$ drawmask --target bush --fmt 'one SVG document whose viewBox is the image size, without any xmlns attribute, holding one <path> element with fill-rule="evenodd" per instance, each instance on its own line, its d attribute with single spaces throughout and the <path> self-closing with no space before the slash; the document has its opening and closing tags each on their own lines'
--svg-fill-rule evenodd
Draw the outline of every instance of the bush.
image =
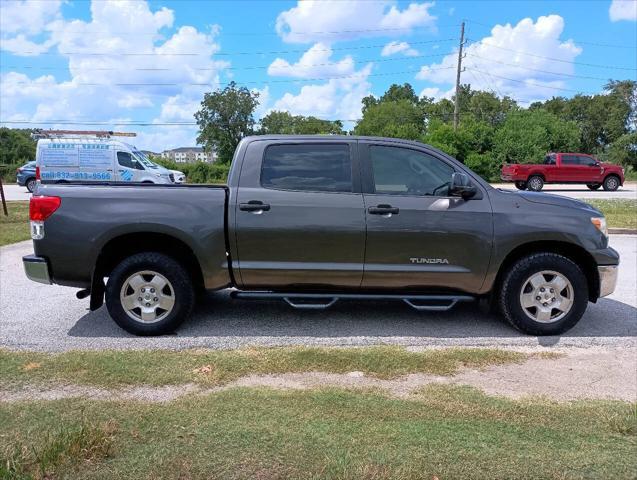
<svg viewBox="0 0 637 480">
<path fill-rule="evenodd" d="M 0 164 L 0 176 L 2 179 L 3 184 L 11 184 L 15 183 L 16 179 L 16 172 L 17 168 L 21 167 L 25 162 L 21 163 L 11 164 Z"/>
<path fill-rule="evenodd" d="M 226 183 L 230 166 L 222 164 L 198 162 L 194 163 L 178 163 L 164 159 L 155 157 L 151 160 L 171 170 L 177 170 L 183 172 L 186 176 L 187 183 Z"/>
</svg>

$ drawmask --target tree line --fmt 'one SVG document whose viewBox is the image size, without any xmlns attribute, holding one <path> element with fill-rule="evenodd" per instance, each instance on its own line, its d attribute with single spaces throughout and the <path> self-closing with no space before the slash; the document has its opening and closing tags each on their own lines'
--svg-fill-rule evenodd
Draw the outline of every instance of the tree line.
<svg viewBox="0 0 637 480">
<path fill-rule="evenodd" d="M 346 132 L 341 121 L 332 121 L 278 111 L 271 111 L 257 123 L 253 117 L 259 100 L 258 93 L 232 83 L 222 90 L 206 93 L 195 118 L 199 126 L 198 142 L 206 148 L 216 150 L 220 162 L 228 164 L 240 139 L 249 134 L 349 134 L 400 138 L 421 141 L 440 149 L 462 161 L 479 174 L 490 180 L 497 180 L 502 163 L 540 163 L 548 151 L 567 151 L 593 154 L 602 160 L 620 164 L 637 171 L 637 82 L 628 80 L 618 81 L 611 80 L 605 86 L 605 92 L 597 95 L 577 95 L 571 98 L 555 97 L 543 102 L 534 102 L 525 109 L 509 96 L 500 97 L 491 92 L 470 89 L 470 85 L 462 85 L 459 93 L 460 121 L 457 131 L 453 127 L 454 100 L 419 97 L 409 83 L 391 85 L 381 97 L 368 96 L 362 99 L 362 116 L 355 124 L 351 132 Z"/>
<path fill-rule="evenodd" d="M 491 92 L 470 89 L 470 85 L 462 85 L 459 94 L 460 120 L 458 130 L 453 129 L 454 100 L 419 97 L 409 83 L 391 85 L 381 97 L 368 96 L 362 99 L 362 116 L 348 133 L 340 120 L 332 121 L 280 111 L 271 111 L 257 122 L 254 116 L 259 103 L 259 93 L 232 83 L 222 89 L 205 94 L 199 110 L 194 115 L 199 128 L 197 142 L 208 151 L 215 150 L 219 160 L 212 172 L 209 166 L 192 167 L 191 181 L 219 181 L 226 173 L 237 144 L 244 136 L 264 134 L 350 134 L 400 138 L 420 141 L 440 149 L 458 159 L 488 180 L 498 180 L 502 163 L 539 163 L 548 151 L 567 151 L 594 154 L 601 160 L 624 165 L 629 171 L 637 172 L 637 82 L 628 80 L 611 80 L 604 86 L 604 92 L 596 95 L 576 95 L 572 98 L 554 97 L 546 101 L 533 103 L 524 108 L 508 96 L 500 97 Z M 32 130 L 4 128 L 0 129 L 0 163 L 8 175 L 13 174 L 15 166 L 35 158 L 35 143 L 31 137 Z M 169 167 L 184 169 L 184 165 L 174 166 Z"/>
</svg>

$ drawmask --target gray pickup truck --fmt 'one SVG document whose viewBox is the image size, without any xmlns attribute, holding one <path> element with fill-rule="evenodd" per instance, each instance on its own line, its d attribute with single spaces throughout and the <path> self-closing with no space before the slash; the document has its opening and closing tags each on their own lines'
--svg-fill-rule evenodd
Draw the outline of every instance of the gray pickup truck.
<svg viewBox="0 0 637 480">
<path fill-rule="evenodd" d="M 124 329 L 137 335 L 155 335 L 174 331 L 193 309 L 198 292 L 234 287 L 232 296 L 239 299 L 282 299 L 295 308 L 325 309 L 340 299 L 399 300 L 418 310 L 445 310 L 462 301 L 488 299 L 514 327 L 533 335 L 559 334 L 577 323 L 589 303 L 614 292 L 619 254 L 609 246 L 604 216 L 586 203 L 552 195 L 494 189 L 460 162 L 425 144 L 394 139 L 346 136 L 261 136 L 242 139 L 235 153 L 227 186 L 180 185 L 94 184 L 39 185 L 30 205 L 31 229 L 35 254 L 23 258 L 25 272 L 31 280 L 80 288 L 78 298 L 90 297 L 90 309 L 97 309 L 105 302 L 111 317 Z"/>
</svg>

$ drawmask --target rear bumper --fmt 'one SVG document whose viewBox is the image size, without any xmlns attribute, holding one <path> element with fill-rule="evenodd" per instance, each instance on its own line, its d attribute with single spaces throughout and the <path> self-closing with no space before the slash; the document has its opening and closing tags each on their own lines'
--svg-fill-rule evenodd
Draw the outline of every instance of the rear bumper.
<svg viewBox="0 0 637 480">
<path fill-rule="evenodd" d="M 46 284 L 52 284 L 51 280 L 48 263 L 45 258 L 32 255 L 23 257 L 23 264 L 26 276 L 33 281 Z"/>
<path fill-rule="evenodd" d="M 501 180 L 506 182 L 510 182 L 514 181 L 514 179 L 513 175 L 505 174 L 501 174 Z"/>
<path fill-rule="evenodd" d="M 613 293 L 616 287 L 618 274 L 618 265 L 609 265 L 605 266 L 598 266 L 598 270 L 600 283 L 600 289 L 599 298 L 604 297 L 609 295 Z"/>
</svg>

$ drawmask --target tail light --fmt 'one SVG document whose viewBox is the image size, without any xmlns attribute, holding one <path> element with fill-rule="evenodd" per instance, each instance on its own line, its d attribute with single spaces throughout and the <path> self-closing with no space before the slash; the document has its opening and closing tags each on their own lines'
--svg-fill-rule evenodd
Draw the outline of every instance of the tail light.
<svg viewBox="0 0 637 480">
<path fill-rule="evenodd" d="M 59 207 L 61 203 L 61 198 L 53 196 L 32 196 L 30 202 L 29 208 L 30 220 L 33 221 L 39 221 L 41 222 L 45 220 L 55 212 Z"/>
<path fill-rule="evenodd" d="M 48 218 L 58 209 L 61 204 L 61 198 L 52 196 L 31 196 L 29 207 L 30 225 L 31 235 L 32 239 L 37 240 L 43 239 L 45 235 L 44 228 L 44 221 Z"/>
<path fill-rule="evenodd" d="M 40 167 L 38 166 L 36 166 L 36 180 L 41 180 L 40 171 Z"/>
</svg>

